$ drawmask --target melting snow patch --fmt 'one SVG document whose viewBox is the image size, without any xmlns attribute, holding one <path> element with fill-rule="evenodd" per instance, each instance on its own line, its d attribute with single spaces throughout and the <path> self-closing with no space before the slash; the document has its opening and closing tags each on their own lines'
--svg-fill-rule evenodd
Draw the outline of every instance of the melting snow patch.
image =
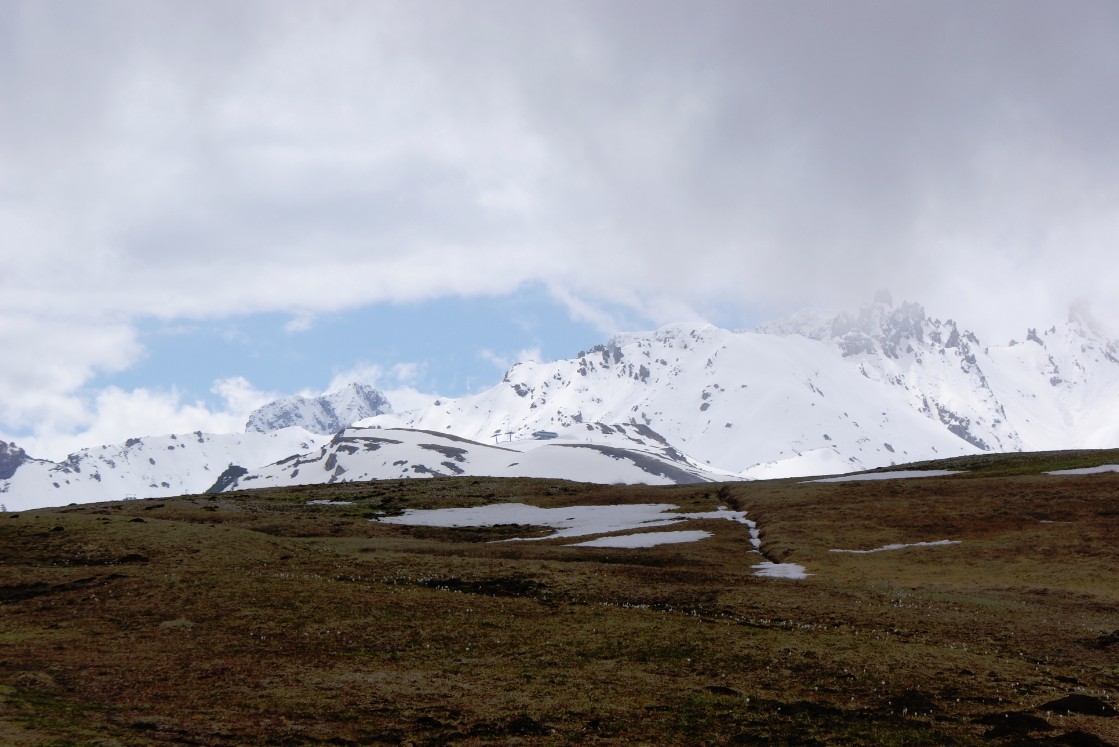
<svg viewBox="0 0 1119 747">
<path fill-rule="evenodd" d="M 643 548 L 666 544 L 695 542 L 711 536 L 710 532 L 699 530 L 692 531 L 676 531 L 656 532 L 606 537 L 568 545 L 574 547 L 627 548 Z"/>
<path fill-rule="evenodd" d="M 937 477 L 957 474 L 961 471 L 947 470 L 901 470 L 888 472 L 856 474 L 810 480 L 805 482 L 817 482 L 826 483 L 855 481 L 912 478 Z"/>
<path fill-rule="evenodd" d="M 689 520 L 714 519 L 732 520 L 749 526 L 753 523 L 745 519 L 745 513 L 723 509 L 709 512 L 685 513 L 671 513 L 678 507 L 673 504 L 631 504 L 600 506 L 576 506 L 561 508 L 541 508 L 519 503 L 506 503 L 467 508 L 456 508 L 425 510 L 407 510 L 399 516 L 374 519 L 386 523 L 408 525 L 450 527 L 477 527 L 507 525 L 546 526 L 557 530 L 553 534 L 540 538 L 516 538 L 523 541 L 604 534 L 670 525 Z"/>
<path fill-rule="evenodd" d="M 897 550 L 913 547 L 920 547 L 937 546 L 959 544 L 960 540 L 940 540 L 938 541 L 922 542 L 903 544 L 891 544 L 871 549 L 861 550 L 839 549 L 831 549 L 830 552 L 835 553 L 864 554 Z"/>
<path fill-rule="evenodd" d="M 1045 473 L 1051 475 L 1074 475 L 1095 474 L 1109 472 L 1119 472 L 1119 465 L 1114 464 L 1110 465 L 1102 465 L 1093 467 L 1074 469 L 1052 471 Z"/>
<path fill-rule="evenodd" d="M 768 561 L 764 561 L 753 566 L 755 576 L 776 578 L 799 579 L 804 579 L 810 574 L 807 574 L 804 567 L 798 564 L 790 563 L 775 563 Z"/>
<path fill-rule="evenodd" d="M 343 501 L 323 500 L 313 500 L 306 502 L 306 505 L 353 505 L 353 501 Z"/>
</svg>

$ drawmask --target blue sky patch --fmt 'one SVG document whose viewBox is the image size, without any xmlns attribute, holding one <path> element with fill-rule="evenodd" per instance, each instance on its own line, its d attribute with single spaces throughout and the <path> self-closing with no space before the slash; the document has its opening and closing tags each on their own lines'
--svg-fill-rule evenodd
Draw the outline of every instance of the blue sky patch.
<svg viewBox="0 0 1119 747">
<path fill-rule="evenodd" d="M 288 330 L 294 316 L 280 313 L 255 314 L 212 321 L 143 321 L 140 326 L 140 340 L 146 351 L 142 360 L 123 372 L 99 375 L 89 387 L 178 389 L 186 401 L 218 402 L 210 389 L 215 380 L 243 375 L 258 389 L 283 393 L 324 389 L 338 372 L 373 363 L 386 369 L 403 362 L 421 366 L 415 388 L 447 396 L 461 396 L 496 385 L 503 373 L 492 357 L 514 360 L 518 351 L 537 348 L 544 360 L 572 357 L 580 350 L 604 341 L 607 337 L 590 325 L 573 320 L 565 307 L 540 290 L 527 290 L 501 297 L 451 298 L 408 304 L 376 304 L 345 312 L 315 316 L 306 329 Z"/>
</svg>

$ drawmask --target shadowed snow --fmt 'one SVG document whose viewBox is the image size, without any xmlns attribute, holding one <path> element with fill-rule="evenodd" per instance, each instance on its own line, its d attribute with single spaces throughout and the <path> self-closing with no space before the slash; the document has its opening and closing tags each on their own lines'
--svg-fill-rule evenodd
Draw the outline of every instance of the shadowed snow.
<svg viewBox="0 0 1119 747">
<path fill-rule="evenodd" d="M 898 544 L 890 544 L 875 548 L 863 550 L 839 549 L 831 549 L 830 552 L 834 553 L 865 554 L 904 549 L 914 547 L 926 547 L 959 544 L 960 540 L 940 540 L 935 541 Z"/>
<path fill-rule="evenodd" d="M 1052 471 L 1045 473 L 1051 475 L 1075 475 L 1096 474 L 1110 472 L 1119 472 L 1119 465 L 1111 464 L 1113 465 L 1102 465 L 1093 467 Z"/>
<path fill-rule="evenodd" d="M 540 508 L 524 504 L 508 503 L 466 508 L 454 508 L 427 510 L 407 510 L 400 516 L 375 519 L 384 523 L 420 526 L 459 527 L 479 527 L 505 525 L 548 526 L 558 531 L 544 538 L 515 538 L 523 541 L 613 533 L 673 524 L 688 520 L 717 519 L 729 520 L 747 524 L 744 512 L 721 509 L 716 511 L 692 513 L 671 513 L 679 507 L 674 504 L 630 504 L 606 506 L 575 506 L 563 508 Z"/>
<path fill-rule="evenodd" d="M 686 531 L 649 532 L 646 533 L 605 537 L 569 545 L 573 547 L 628 548 L 643 548 L 666 544 L 695 542 L 711 536 L 710 532 L 700 530 Z"/>
<path fill-rule="evenodd" d="M 948 476 L 961 473 L 960 471 L 946 470 L 899 470 L 897 471 L 848 475 L 804 481 L 825 483 L 875 480 L 918 478 Z"/>
</svg>

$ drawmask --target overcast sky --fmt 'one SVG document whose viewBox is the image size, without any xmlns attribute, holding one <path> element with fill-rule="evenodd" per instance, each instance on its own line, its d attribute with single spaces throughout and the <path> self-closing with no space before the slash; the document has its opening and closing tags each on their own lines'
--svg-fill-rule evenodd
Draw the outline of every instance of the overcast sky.
<svg viewBox="0 0 1119 747">
<path fill-rule="evenodd" d="M 356 375 L 396 392 L 400 408 L 427 393 L 462 394 L 499 381 L 501 367 L 521 356 L 566 357 L 614 332 L 694 319 L 739 328 L 806 307 L 855 308 L 881 287 L 973 329 L 991 344 L 1064 320 L 1070 302 L 1086 298 L 1104 324 L 1119 329 L 1119 2 L 829 2 L 493 2 L 57 2 L 5 0 L 0 10 L 0 434 L 45 457 L 150 431 L 240 429 L 246 410 L 273 394 L 320 391 Z"/>
</svg>

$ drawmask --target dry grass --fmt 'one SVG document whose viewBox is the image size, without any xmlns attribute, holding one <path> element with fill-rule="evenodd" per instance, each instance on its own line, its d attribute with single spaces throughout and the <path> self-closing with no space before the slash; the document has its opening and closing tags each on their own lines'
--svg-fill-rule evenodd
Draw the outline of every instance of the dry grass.
<svg viewBox="0 0 1119 747">
<path fill-rule="evenodd" d="M 1029 468 L 989 461 L 985 471 L 954 477 L 905 481 L 819 484 L 790 481 L 667 488 L 596 486 L 545 480 L 444 479 L 340 485 L 83 506 L 0 516 L 0 742 L 14 744 L 607 744 L 1041 744 L 1119 743 L 1119 718 L 1053 712 L 1040 706 L 1074 692 L 1113 704 L 1119 681 L 1119 474 L 1053 478 L 1035 473 L 1063 463 L 1047 454 Z M 761 527 L 767 557 L 804 564 L 813 575 L 802 581 L 754 578 L 745 527 L 720 520 L 695 525 L 715 533 L 703 542 L 638 550 L 571 548 L 554 541 L 494 544 L 514 530 L 408 528 L 368 520 L 406 508 L 478 505 L 516 500 L 543 506 L 654 502 L 700 510 L 728 504 L 748 511 Z M 959 539 L 961 544 L 858 555 L 829 552 L 939 539 Z M 351 500 L 353 505 L 307 506 L 312 499 Z"/>
</svg>

